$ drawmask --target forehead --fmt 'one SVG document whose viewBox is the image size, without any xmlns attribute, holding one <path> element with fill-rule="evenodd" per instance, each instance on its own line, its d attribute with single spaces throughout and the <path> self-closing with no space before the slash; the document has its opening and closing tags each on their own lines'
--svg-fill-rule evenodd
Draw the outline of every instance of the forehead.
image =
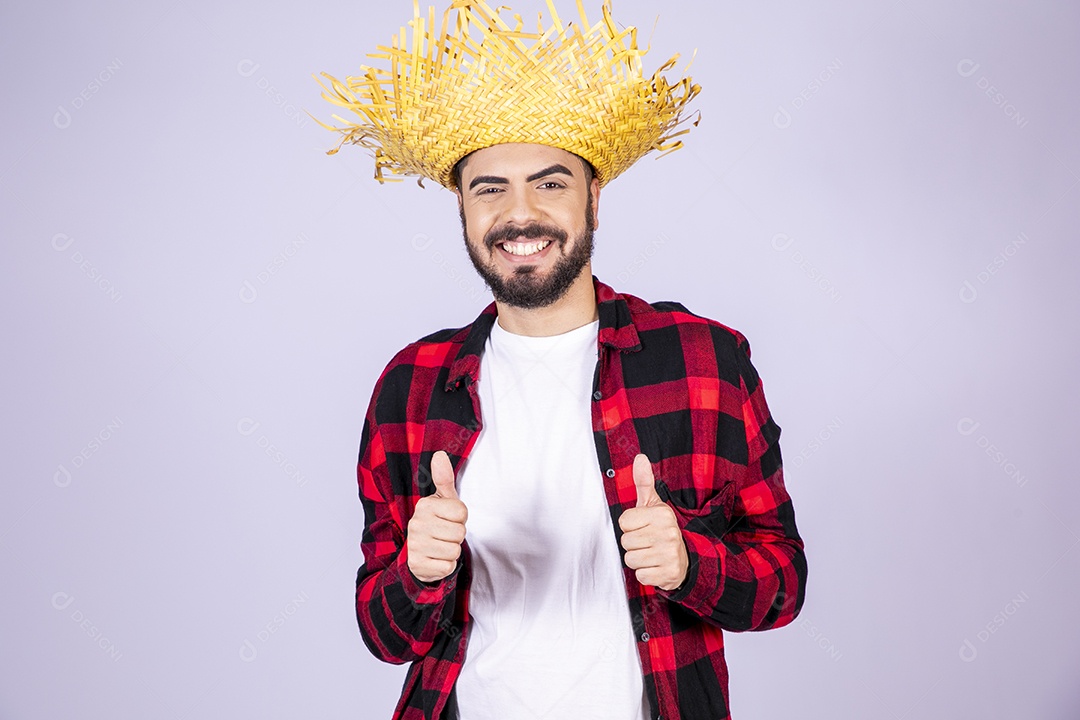
<svg viewBox="0 0 1080 720">
<path fill-rule="evenodd" d="M 495 175 L 512 179 L 516 177 L 524 177 L 557 164 L 563 165 L 576 176 L 585 174 L 581 159 L 577 155 L 561 149 L 546 145 L 526 143 L 504 143 L 477 150 L 469 155 L 462 171 L 462 180 L 481 175 Z"/>
</svg>

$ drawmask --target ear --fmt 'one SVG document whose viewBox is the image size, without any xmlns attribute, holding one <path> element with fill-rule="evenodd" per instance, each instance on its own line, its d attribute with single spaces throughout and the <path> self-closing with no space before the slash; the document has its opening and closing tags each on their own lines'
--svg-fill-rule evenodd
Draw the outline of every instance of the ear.
<svg viewBox="0 0 1080 720">
<path fill-rule="evenodd" d="M 600 185 L 598 179 L 594 177 L 590 183 L 589 192 L 591 193 L 593 202 L 594 230 L 599 229 L 599 213 L 600 191 Z"/>
<path fill-rule="evenodd" d="M 463 231 L 467 234 L 467 220 L 463 202 L 463 194 L 460 189 L 455 189 L 454 192 L 457 198 L 458 212 L 462 226 Z"/>
<path fill-rule="evenodd" d="M 464 196 L 462 190 L 459 188 L 454 188 L 453 191 L 457 201 L 458 211 L 460 216 L 464 217 Z"/>
</svg>

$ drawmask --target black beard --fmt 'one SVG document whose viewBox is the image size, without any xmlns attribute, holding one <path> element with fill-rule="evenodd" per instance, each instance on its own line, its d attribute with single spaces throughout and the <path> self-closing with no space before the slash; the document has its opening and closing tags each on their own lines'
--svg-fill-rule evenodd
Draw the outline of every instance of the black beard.
<svg viewBox="0 0 1080 720">
<path fill-rule="evenodd" d="M 587 202 L 584 232 L 576 238 L 570 253 L 561 255 L 546 278 L 538 278 L 535 273 L 536 267 L 531 265 L 517 268 L 511 277 L 504 280 L 491 265 L 486 264 L 469 242 L 464 211 L 460 213 L 467 251 L 476 271 L 483 279 L 497 301 L 510 306 L 526 309 L 532 309 L 550 306 L 563 297 L 580 274 L 593 255 L 595 224 L 593 220 L 593 204 L 590 192 Z M 511 238 L 524 237 L 532 239 L 543 237 L 550 239 L 560 252 L 565 249 L 568 237 L 566 232 L 556 227 L 536 224 L 522 227 L 505 227 L 491 230 L 484 238 L 484 246 L 490 254 L 497 243 Z"/>
</svg>

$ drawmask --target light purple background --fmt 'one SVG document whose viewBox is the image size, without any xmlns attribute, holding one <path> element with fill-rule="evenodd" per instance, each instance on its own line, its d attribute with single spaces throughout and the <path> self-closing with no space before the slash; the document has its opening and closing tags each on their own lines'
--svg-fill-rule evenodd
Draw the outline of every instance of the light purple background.
<svg viewBox="0 0 1080 720">
<path fill-rule="evenodd" d="M 411 1 L 267 4 L 179 1 L 99 4 L 5 3 L 0 12 L 1 95 L 0 224 L 3 235 L 3 441 L 9 464 L 0 504 L 1 654 L 0 717 L 230 718 L 235 717 L 389 718 L 405 670 L 374 661 L 358 636 L 351 604 L 363 519 L 353 474 L 362 419 L 377 374 L 397 348 L 437 328 L 467 324 L 490 300 L 464 254 L 454 198 L 438 186 L 377 185 L 369 157 L 354 147 L 327 158 L 335 139 L 303 113 L 330 116 L 310 73 L 350 74 L 412 14 Z M 652 36 L 649 71 L 675 52 L 693 53 L 702 121 L 682 150 L 659 161 L 647 158 L 603 191 L 595 271 L 604 282 L 650 300 L 672 299 L 745 332 L 783 438 L 786 477 L 809 553 L 809 595 L 800 619 L 781 631 L 728 637 L 735 718 L 1076 718 L 1080 713 L 1077 593 L 1080 589 L 1080 524 L 1076 476 L 1079 145 L 1076 129 L 1080 8 L 1069 2 L 709 3 L 617 1 L 616 17 Z M 544 6 L 534 1 L 514 6 L 529 18 Z"/>
</svg>

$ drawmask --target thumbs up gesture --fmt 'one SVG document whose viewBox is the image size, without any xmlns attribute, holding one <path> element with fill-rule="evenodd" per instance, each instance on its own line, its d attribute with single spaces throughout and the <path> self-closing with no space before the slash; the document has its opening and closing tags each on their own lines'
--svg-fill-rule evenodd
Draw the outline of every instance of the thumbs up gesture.
<svg viewBox="0 0 1080 720">
<path fill-rule="evenodd" d="M 621 543 L 625 551 L 625 564 L 634 571 L 638 581 L 644 585 L 652 585 L 664 590 L 675 590 L 685 581 L 689 563 L 686 546 L 674 512 L 671 507 L 661 501 L 656 492 L 655 481 L 650 461 L 646 455 L 638 454 L 634 459 L 633 472 L 637 495 L 636 506 L 623 512 L 619 519 L 619 525 L 623 532 Z"/>
<path fill-rule="evenodd" d="M 436 489 L 435 494 L 420 498 L 415 505 L 414 512 L 408 524 L 406 543 L 409 569 L 418 580 L 430 583 L 439 581 L 452 573 L 456 567 L 466 532 L 467 508 L 457 495 L 453 467 L 446 452 L 438 451 L 432 456 L 431 473 Z"/>
</svg>

